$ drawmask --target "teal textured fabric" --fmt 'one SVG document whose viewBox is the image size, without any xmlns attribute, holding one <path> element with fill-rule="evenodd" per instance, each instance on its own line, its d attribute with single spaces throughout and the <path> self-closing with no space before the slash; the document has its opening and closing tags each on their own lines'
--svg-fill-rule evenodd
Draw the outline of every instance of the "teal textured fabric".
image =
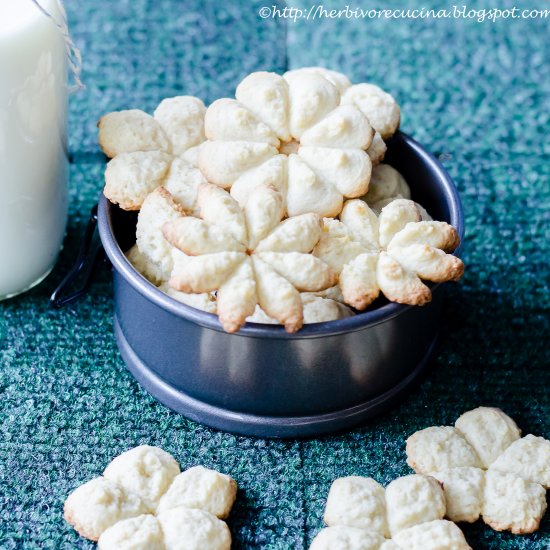
<svg viewBox="0 0 550 550">
<path fill-rule="evenodd" d="M 67 1 L 72 33 L 83 54 L 85 90 L 71 97 L 71 201 L 68 237 L 54 273 L 34 291 L 0 304 L 0 548 L 93 548 L 62 520 L 62 505 L 70 490 L 98 475 L 114 456 L 142 442 L 163 447 L 185 468 L 199 463 L 231 474 L 241 486 L 230 522 L 235 548 L 306 549 L 321 526 L 325 499 L 332 480 L 347 474 L 367 475 L 385 483 L 410 471 L 405 462 L 405 438 L 419 428 L 451 423 L 464 411 L 482 404 L 503 407 L 526 433 L 550 437 L 549 279 L 550 229 L 549 138 L 550 88 L 548 19 L 514 20 L 478 23 L 471 20 L 293 20 L 281 18 L 259 18 L 259 9 L 274 2 L 212 2 L 165 0 Z M 340 70 L 357 82 L 368 79 L 391 91 L 402 105 L 402 128 L 440 156 L 459 188 L 464 205 L 467 230 L 463 254 L 467 269 L 463 282 L 450 286 L 440 344 L 425 380 L 400 406 L 361 428 L 343 434 L 303 441 L 280 441 L 245 438 L 208 429 L 171 412 L 147 395 L 126 371 L 113 339 L 110 273 L 103 269 L 86 298 L 60 311 L 49 310 L 47 299 L 75 257 L 90 209 L 100 192 L 105 161 L 96 144 L 96 120 L 110 110 L 135 107 L 151 111 L 164 96 L 195 93 L 207 102 L 231 94 L 243 75 L 255 70 L 276 71 L 317 64 Z M 473 549 L 542 549 L 550 546 L 550 521 L 547 516 L 536 534 L 521 537 L 493 531 L 482 523 L 462 526 Z M 381 3 L 375 7 L 401 7 L 397 1 Z M 449 8 L 443 2 L 433 1 L 429 8 Z M 528 8 L 545 8 L 545 2 L 530 2 Z M 288 6 L 310 8 L 302 0 Z M 330 2 L 331 9 L 352 3 Z M 355 7 L 373 7 L 357 0 Z"/>
</svg>

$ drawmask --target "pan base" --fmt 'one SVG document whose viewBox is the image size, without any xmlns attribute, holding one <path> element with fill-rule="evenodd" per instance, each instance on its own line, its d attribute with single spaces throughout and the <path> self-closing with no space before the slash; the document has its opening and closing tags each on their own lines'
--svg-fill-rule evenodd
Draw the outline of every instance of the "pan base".
<svg viewBox="0 0 550 550">
<path fill-rule="evenodd" d="M 114 321 L 117 344 L 128 369 L 144 389 L 162 404 L 193 421 L 224 431 L 247 436 L 270 438 L 298 438 L 318 436 L 341 431 L 362 425 L 366 421 L 376 416 L 402 401 L 426 368 L 437 341 L 437 335 L 432 341 L 425 354 L 410 374 L 384 393 L 352 407 L 318 415 L 284 417 L 286 416 L 259 416 L 221 408 L 196 399 L 179 390 L 174 388 L 152 371 L 135 353 L 125 338 L 116 315 Z"/>
</svg>

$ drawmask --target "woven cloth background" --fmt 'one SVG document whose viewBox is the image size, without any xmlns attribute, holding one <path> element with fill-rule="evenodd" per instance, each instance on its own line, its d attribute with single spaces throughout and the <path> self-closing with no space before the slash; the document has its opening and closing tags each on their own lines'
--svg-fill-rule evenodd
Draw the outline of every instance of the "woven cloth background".
<svg viewBox="0 0 550 550">
<path fill-rule="evenodd" d="M 66 0 L 72 33 L 83 54 L 85 90 L 71 97 L 70 143 L 71 157 L 71 206 L 67 239 L 57 267 L 47 281 L 29 293 L 0 305 L 0 548 L 93 548 L 62 520 L 62 502 L 73 488 L 99 474 L 112 457 L 140 443 L 156 444 L 174 454 L 184 468 L 200 463 L 232 474 L 241 488 L 230 522 L 235 548 L 305 549 L 321 526 L 324 503 L 332 479 L 351 474 L 372 476 L 383 483 L 411 471 L 405 464 L 404 441 L 409 434 L 426 426 L 452 423 L 461 412 L 482 404 L 503 407 L 525 432 L 550 437 L 549 268 L 550 187 L 549 180 L 550 45 L 547 19 L 521 19 L 482 23 L 463 19 L 393 20 L 318 20 L 260 19 L 257 10 L 273 1 L 216 2 L 164 0 Z M 467 273 L 462 283 L 451 287 L 441 342 L 427 378 L 401 406 L 361 428 L 342 435 L 304 441 L 275 441 L 244 438 L 207 429 L 169 411 L 149 397 L 128 374 L 117 351 L 113 335 L 110 275 L 105 269 L 85 299 L 61 311 L 49 310 L 47 298 L 73 261 L 91 208 L 101 188 L 104 159 L 97 148 L 95 124 L 100 115 L 111 110 L 136 107 L 151 111 L 164 96 L 195 93 L 207 102 L 231 94 L 243 75 L 255 70 L 283 71 L 288 68 L 317 64 L 346 72 L 355 82 L 368 80 L 383 86 L 396 96 L 402 107 L 402 128 L 440 156 L 456 182 L 464 202 L 467 230 L 464 251 Z M 550 546 L 550 521 L 547 516 L 537 534 L 522 537 L 495 533 L 480 522 L 463 529 L 475 549 L 542 549 Z M 326 2 L 326 7 L 374 7 L 369 2 Z M 548 8 L 544 1 L 527 1 L 520 8 Z M 450 8 L 452 4 L 434 0 L 426 8 Z M 401 7 L 398 1 L 377 3 L 376 7 Z M 307 1 L 296 1 L 288 6 L 309 8 Z M 513 7 L 502 1 L 482 7 Z"/>
</svg>

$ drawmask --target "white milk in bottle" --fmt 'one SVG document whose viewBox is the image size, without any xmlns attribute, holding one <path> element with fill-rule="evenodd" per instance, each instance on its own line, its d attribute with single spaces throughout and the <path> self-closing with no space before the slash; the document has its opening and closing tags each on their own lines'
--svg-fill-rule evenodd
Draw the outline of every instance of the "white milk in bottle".
<svg viewBox="0 0 550 550">
<path fill-rule="evenodd" d="M 66 131 L 67 103 L 67 68 L 65 38 L 56 23 L 63 20 L 62 8 L 57 0 L 37 0 L 47 15 L 31 0 L 0 0 L 0 299 L 19 294 L 41 281 L 52 269 L 63 241 L 67 218 L 67 154 Z"/>
</svg>

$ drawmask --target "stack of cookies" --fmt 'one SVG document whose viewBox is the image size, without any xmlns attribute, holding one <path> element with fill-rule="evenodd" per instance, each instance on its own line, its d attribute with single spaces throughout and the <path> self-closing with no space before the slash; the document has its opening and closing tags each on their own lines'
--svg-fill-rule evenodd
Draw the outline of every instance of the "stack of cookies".
<svg viewBox="0 0 550 550">
<path fill-rule="evenodd" d="M 97 542 L 100 550 L 120 550 L 124 549 L 163 550 L 182 548 L 190 550 L 228 550 L 231 546 L 231 534 L 223 519 L 227 518 L 236 498 L 237 484 L 231 477 L 198 465 L 181 473 L 179 465 L 169 453 L 157 447 L 143 445 L 127 451 L 114 459 L 104 471 L 102 476 L 91 480 L 73 491 L 66 500 L 64 512 L 65 518 L 81 536 Z"/>
<path fill-rule="evenodd" d="M 440 282 L 460 279 L 465 266 L 451 252 L 460 244 L 455 228 L 444 222 L 433 220 L 423 207 L 412 200 L 409 185 L 395 169 L 383 163 L 387 141 L 399 127 L 400 109 L 392 96 L 370 83 L 352 85 L 345 75 L 316 67 L 290 71 L 282 75 L 264 72 L 252 73 L 237 86 L 235 99 L 222 98 L 207 107 L 197 98 L 188 96 L 165 99 L 151 116 L 137 109 L 106 114 L 99 122 L 99 144 L 110 159 L 105 174 L 105 196 L 125 210 L 139 210 L 135 245 L 126 255 L 141 274 L 173 298 L 198 309 L 217 314 L 226 332 L 237 332 L 245 322 L 277 323 L 294 333 L 306 323 L 330 321 L 353 315 L 368 308 L 380 295 L 400 304 L 423 305 L 431 300 L 431 290 L 423 281 Z"/>
<path fill-rule="evenodd" d="M 498 531 L 509 531 L 515 534 L 527 534 L 536 531 L 546 510 L 546 491 L 550 486 L 550 441 L 529 434 L 521 439 L 521 433 L 514 421 L 498 408 L 481 407 L 464 413 L 453 426 L 431 427 L 417 432 L 407 439 L 407 462 L 417 473 L 393 480 L 385 489 L 373 479 L 355 476 L 334 480 L 328 495 L 324 518 L 328 527 L 320 531 L 311 545 L 311 550 L 466 550 L 470 548 L 462 532 L 454 522 L 475 522 L 481 517 L 486 524 Z"/>
</svg>

